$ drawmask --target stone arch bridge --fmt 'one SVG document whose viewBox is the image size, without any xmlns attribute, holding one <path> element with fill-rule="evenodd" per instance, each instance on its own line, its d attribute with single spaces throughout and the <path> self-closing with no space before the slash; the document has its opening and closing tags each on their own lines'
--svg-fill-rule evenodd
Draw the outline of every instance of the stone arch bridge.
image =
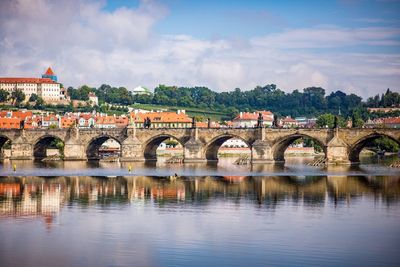
<svg viewBox="0 0 400 267">
<path fill-rule="evenodd" d="M 310 138 L 320 144 L 324 151 L 328 163 L 346 164 L 359 162 L 359 154 L 362 149 L 370 140 L 385 136 L 400 144 L 400 129 L 317 129 L 286 129 L 252 128 L 245 129 L 231 128 L 184 128 L 162 129 L 146 129 L 130 126 L 126 128 L 100 129 L 38 129 L 0 130 L 0 149 L 7 141 L 11 142 L 11 160 L 40 158 L 52 140 L 58 138 L 64 142 L 64 160 L 86 160 L 96 158 L 96 153 L 103 142 L 111 137 L 121 144 L 121 161 L 137 161 L 156 160 L 156 149 L 160 143 L 170 138 L 174 138 L 183 145 L 184 157 L 184 162 L 204 162 L 217 160 L 218 149 L 225 141 L 231 138 L 238 138 L 244 141 L 251 150 L 251 163 L 272 163 L 284 161 L 284 152 L 289 145 L 297 139 L 304 137 Z"/>
</svg>

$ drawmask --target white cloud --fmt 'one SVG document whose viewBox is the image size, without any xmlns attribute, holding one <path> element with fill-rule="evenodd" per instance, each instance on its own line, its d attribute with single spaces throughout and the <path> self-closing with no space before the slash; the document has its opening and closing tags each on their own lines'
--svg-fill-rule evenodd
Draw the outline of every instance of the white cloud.
<svg viewBox="0 0 400 267">
<path fill-rule="evenodd" d="M 0 1 L 0 76 L 37 76 L 49 66 L 53 67 L 59 76 L 59 80 L 67 86 L 78 86 L 84 84 L 95 86 L 105 83 L 117 86 L 135 87 L 139 84 L 152 87 L 161 83 L 185 86 L 204 85 L 216 90 L 230 90 L 236 87 L 249 90 L 257 85 L 274 83 L 284 90 L 301 89 L 308 86 L 321 86 L 329 90 L 344 90 L 365 96 L 374 94 L 387 88 L 397 89 L 400 82 L 400 55 L 392 53 L 358 53 L 342 52 L 337 48 L 362 46 L 397 47 L 400 30 L 396 28 L 373 27 L 352 29 L 332 26 L 323 26 L 312 28 L 292 29 L 247 40 L 233 40 L 227 39 L 207 40 L 197 39 L 188 35 L 156 35 L 153 29 L 154 24 L 162 23 L 162 19 L 167 13 L 166 8 L 152 1 L 142 1 L 137 9 L 119 8 L 111 12 L 104 9 L 104 5 L 95 1 L 77 0 L 51 1 L 47 0 L 19 0 L 17 1 Z"/>
</svg>

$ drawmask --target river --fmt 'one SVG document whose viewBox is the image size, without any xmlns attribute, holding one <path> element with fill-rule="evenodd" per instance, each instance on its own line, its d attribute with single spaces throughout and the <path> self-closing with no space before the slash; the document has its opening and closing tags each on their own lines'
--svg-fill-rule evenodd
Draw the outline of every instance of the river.
<svg viewBox="0 0 400 267">
<path fill-rule="evenodd" d="M 286 266 L 400 266 L 400 180 L 399 169 L 386 167 L 395 157 L 380 158 L 364 158 L 360 166 L 313 167 L 306 164 L 311 158 L 289 158 L 285 165 L 239 166 L 232 164 L 232 159 L 221 159 L 218 164 L 169 165 L 161 162 L 149 164 L 139 163 L 40 162 L 22 161 L 12 162 L 6 161 L 0 164 L 0 266 Z M 18 165 L 15 173 L 12 167 L 14 163 Z"/>
</svg>

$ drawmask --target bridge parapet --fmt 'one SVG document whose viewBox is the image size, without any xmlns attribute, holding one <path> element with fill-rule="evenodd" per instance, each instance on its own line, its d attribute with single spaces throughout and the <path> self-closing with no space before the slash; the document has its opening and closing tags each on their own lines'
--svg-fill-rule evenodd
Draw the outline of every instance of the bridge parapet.
<svg viewBox="0 0 400 267">
<path fill-rule="evenodd" d="M 130 161 L 155 160 L 155 150 L 161 142 L 169 138 L 176 139 L 183 147 L 186 162 L 200 162 L 208 160 L 216 160 L 219 147 L 227 140 L 231 138 L 238 138 L 244 141 L 250 147 L 253 163 L 272 163 L 284 159 L 284 150 L 295 140 L 302 137 L 311 138 L 319 143 L 324 150 L 328 163 L 343 163 L 356 162 L 360 151 L 369 141 L 384 135 L 400 144 L 400 129 L 385 129 L 381 128 L 369 129 L 348 128 L 334 130 L 330 129 L 282 129 L 260 128 L 153 128 L 147 129 L 130 127 L 126 128 L 116 128 L 100 129 L 96 128 L 84 129 L 73 128 L 69 129 L 48 129 L 0 130 L 0 148 L 6 140 L 11 140 L 11 159 L 32 159 L 34 150 L 37 143 L 46 138 L 59 138 L 65 143 L 64 152 L 65 160 L 87 160 L 106 139 L 112 138 L 121 144 L 122 160 Z"/>
</svg>

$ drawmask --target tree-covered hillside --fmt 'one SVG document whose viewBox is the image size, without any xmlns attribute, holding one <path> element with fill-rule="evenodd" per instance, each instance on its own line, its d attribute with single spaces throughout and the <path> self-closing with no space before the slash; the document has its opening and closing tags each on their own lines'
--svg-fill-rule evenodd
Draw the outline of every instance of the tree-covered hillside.
<svg viewBox="0 0 400 267">
<path fill-rule="evenodd" d="M 108 103 L 128 105 L 135 103 L 169 106 L 192 107 L 224 112 L 228 114 L 235 114 L 240 111 L 269 110 L 282 116 L 289 115 L 293 117 L 302 116 L 316 116 L 326 113 L 338 114 L 339 110 L 342 115 L 347 117 L 354 116 L 366 117 L 366 107 L 384 107 L 396 105 L 400 105 L 400 96 L 398 92 L 393 92 L 388 89 L 385 94 L 370 97 L 366 102 L 363 102 L 361 97 L 354 94 L 347 94 L 341 91 L 333 92 L 327 95 L 325 89 L 318 87 L 312 87 L 306 88 L 301 91 L 296 89 L 290 93 L 286 93 L 273 84 L 262 86 L 258 86 L 252 90 L 244 91 L 238 88 L 229 92 L 216 92 L 204 87 L 182 87 L 159 85 L 154 91 L 154 95 L 139 95 L 133 96 L 126 88 L 122 87 L 117 88 L 107 85 L 103 85 L 98 88 L 91 88 L 87 86 L 83 86 L 78 89 L 68 88 L 68 92 L 72 99 L 87 100 L 87 94 L 91 91 L 95 92 L 99 99 L 100 103 Z"/>
</svg>

